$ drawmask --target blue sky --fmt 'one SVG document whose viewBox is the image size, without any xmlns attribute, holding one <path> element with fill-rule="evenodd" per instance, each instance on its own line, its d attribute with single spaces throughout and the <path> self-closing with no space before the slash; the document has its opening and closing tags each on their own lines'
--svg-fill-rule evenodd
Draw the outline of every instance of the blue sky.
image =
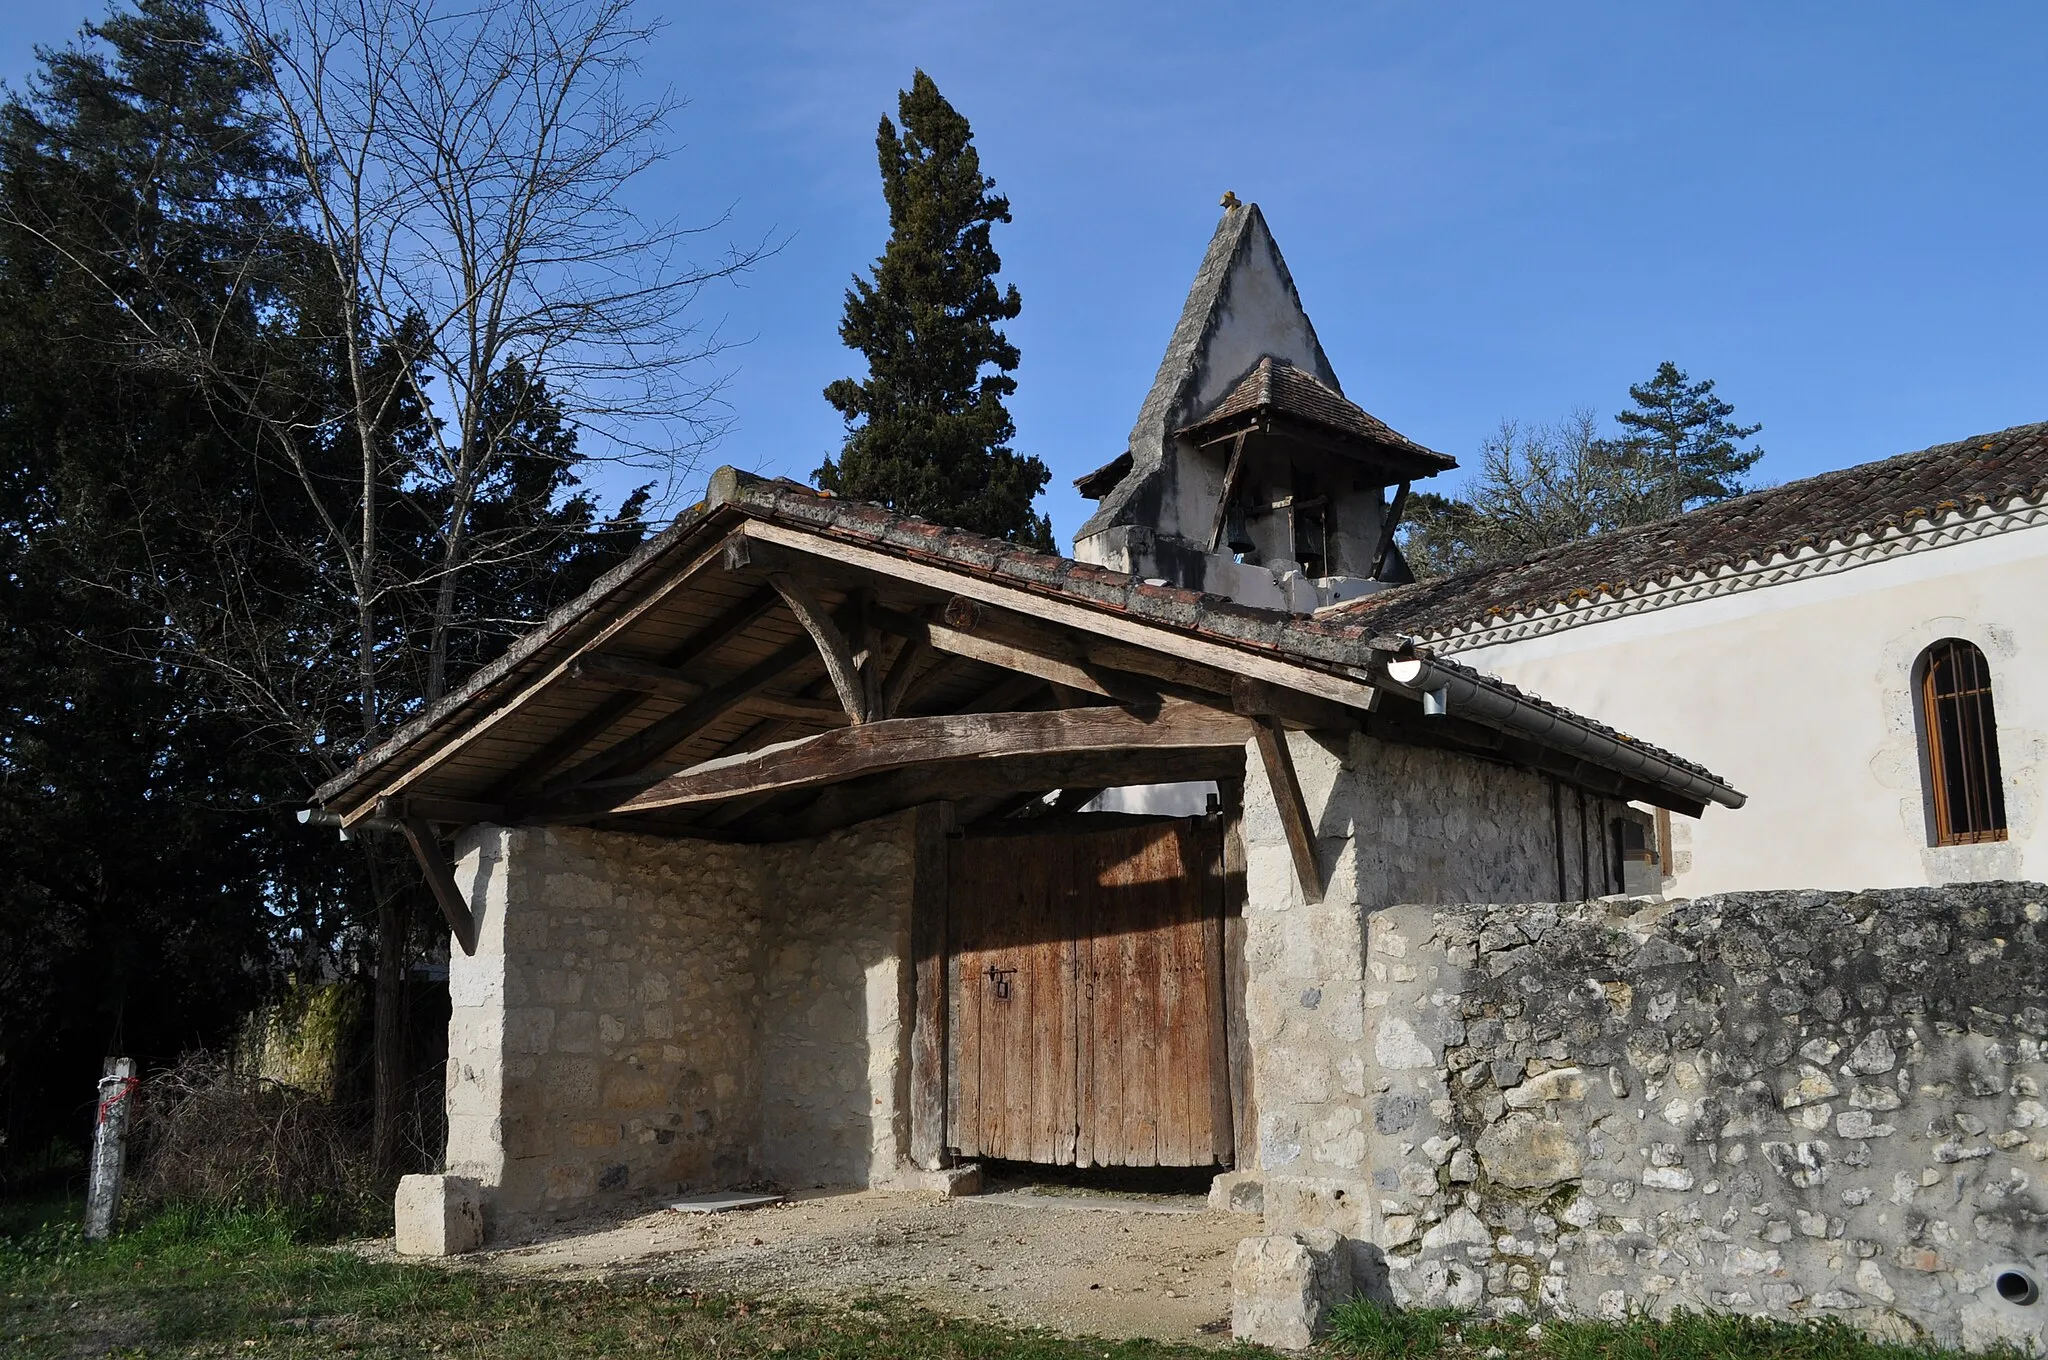
<svg viewBox="0 0 2048 1360">
<path fill-rule="evenodd" d="M 2048 81 L 2048 10 L 2029 5 L 1453 4 L 753 3 L 696 7 L 642 0 L 668 20 L 647 68 L 690 100 L 647 198 L 654 210 L 700 220 L 730 207 L 734 236 L 787 236 L 787 247 L 738 286 L 703 298 L 702 315 L 747 344 L 728 355 L 733 429 L 710 460 L 802 478 L 837 446 L 841 428 L 819 389 L 858 368 L 835 335 L 843 287 L 880 249 L 886 229 L 873 160 L 874 123 L 920 64 L 974 124 L 985 166 L 1012 200 L 1016 221 L 996 236 L 1008 279 L 1022 290 L 1017 443 L 1054 469 L 1046 502 L 1063 542 L 1087 511 L 1068 480 L 1119 453 L 1227 188 L 1263 206 L 1348 395 L 1413 438 L 1466 460 L 1503 417 L 1547 421 L 1583 404 L 1611 417 L 1628 387 L 1669 357 L 1764 424 L 1761 478 L 1776 481 L 2048 416 Z M 103 4 L 48 0 L 0 16 L 0 73 L 18 85 L 36 43 L 62 40 Z"/>
</svg>

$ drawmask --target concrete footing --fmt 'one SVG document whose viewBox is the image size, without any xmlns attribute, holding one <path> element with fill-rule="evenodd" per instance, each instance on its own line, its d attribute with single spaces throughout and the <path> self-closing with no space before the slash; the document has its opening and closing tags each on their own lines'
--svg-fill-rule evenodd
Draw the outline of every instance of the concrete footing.
<svg viewBox="0 0 2048 1360">
<path fill-rule="evenodd" d="M 443 1175 L 408 1175 L 401 1178 L 395 1200 L 396 1252 L 409 1256 L 452 1256 L 480 1248 L 484 1238 L 483 1195 L 479 1181 L 467 1177 Z"/>
<path fill-rule="evenodd" d="M 1245 1238 L 1239 1244 L 1233 1265 L 1231 1322 L 1234 1339 L 1279 1349 L 1296 1350 L 1308 1348 L 1326 1332 L 1330 1311 L 1351 1298 L 1355 1289 L 1351 1245 L 1328 1229 L 1304 1229 L 1288 1235 Z"/>
</svg>

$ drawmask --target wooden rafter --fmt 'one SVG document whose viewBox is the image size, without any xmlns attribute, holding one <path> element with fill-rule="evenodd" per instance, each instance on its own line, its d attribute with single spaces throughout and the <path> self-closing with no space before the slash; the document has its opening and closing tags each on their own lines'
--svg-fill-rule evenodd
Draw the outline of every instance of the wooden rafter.
<svg viewBox="0 0 2048 1360">
<path fill-rule="evenodd" d="M 601 701 L 592 712 L 575 722 L 540 747 L 497 783 L 498 796 L 506 798 L 530 792 L 559 766 L 645 703 L 648 696 L 643 692 L 626 691 Z M 765 585 L 740 600 L 664 658 L 669 665 L 706 661 L 780 603 L 778 594 Z"/>
<path fill-rule="evenodd" d="M 565 679 L 567 669 L 581 651 L 600 647 L 631 627 L 687 586 L 697 574 L 729 552 L 727 544 L 734 535 L 690 560 L 657 587 L 622 612 L 561 659 L 406 768 L 401 775 L 342 816 L 345 826 L 372 814 L 377 797 L 403 794 L 442 764 L 461 753 L 523 709 L 533 699 Z"/>
<path fill-rule="evenodd" d="M 1009 584 L 895 556 L 842 540 L 828 540 L 780 525 L 757 521 L 747 526 L 746 537 L 802 554 L 840 570 L 853 570 L 967 598 L 998 609 L 1009 608 L 1037 620 L 1040 625 L 1072 629 L 1085 637 L 1124 642 L 1210 666 L 1226 673 L 1242 674 L 1359 709 L 1370 708 L 1374 689 L 1368 682 L 1090 607 L 1069 600 L 1023 591 Z"/>
<path fill-rule="evenodd" d="M 790 642 L 769 657 L 728 680 L 711 687 L 690 703 L 577 765 L 541 786 L 540 796 L 546 800 L 595 780 L 634 773 L 660 760 L 664 753 L 741 705 L 743 701 L 780 680 L 797 666 L 815 656 L 815 647 L 809 635 Z"/>
<path fill-rule="evenodd" d="M 1008 757 L 1168 748 L 1186 749 L 1242 747 L 1253 725 L 1239 716 L 1192 703 L 1165 704 L 1156 718 L 1148 722 L 1113 707 L 1026 713 L 959 714 L 890 720 L 821 734 L 738 756 L 713 759 L 669 776 L 644 789 L 622 797 L 578 802 L 571 815 L 616 815 L 683 807 L 827 784 L 917 766 Z"/>
<path fill-rule="evenodd" d="M 692 678 L 680 669 L 631 658 L 599 655 L 582 657 L 571 671 L 576 678 L 688 702 L 702 695 L 711 685 Z M 840 703 L 800 697 L 785 697 L 753 694 L 740 701 L 736 708 L 763 716 L 827 725 L 844 725 L 847 719 Z"/>
<path fill-rule="evenodd" d="M 885 719 L 896 717 L 903 700 L 930 650 L 928 639 L 908 638 L 897 652 L 880 687 L 875 717 Z"/>
</svg>

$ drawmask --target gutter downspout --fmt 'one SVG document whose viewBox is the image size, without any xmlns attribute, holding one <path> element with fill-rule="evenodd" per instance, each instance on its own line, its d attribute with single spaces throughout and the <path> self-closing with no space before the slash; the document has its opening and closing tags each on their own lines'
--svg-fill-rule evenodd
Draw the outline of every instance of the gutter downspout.
<svg viewBox="0 0 2048 1360">
<path fill-rule="evenodd" d="M 1366 664 L 1373 681 L 1421 699 L 1427 715 L 1454 711 L 1463 718 L 1529 738 L 1602 766 L 1681 793 L 1702 803 L 1712 802 L 1734 810 L 1746 804 L 1745 794 L 1546 708 L 1481 683 L 1461 669 L 1449 668 L 1408 650 L 1396 651 L 1373 647 Z"/>
</svg>

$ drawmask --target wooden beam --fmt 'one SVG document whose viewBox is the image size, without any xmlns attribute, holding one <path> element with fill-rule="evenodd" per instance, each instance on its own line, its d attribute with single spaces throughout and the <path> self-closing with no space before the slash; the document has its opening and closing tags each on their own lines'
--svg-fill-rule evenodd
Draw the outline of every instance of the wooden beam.
<svg viewBox="0 0 2048 1360">
<path fill-rule="evenodd" d="M 894 658 L 880 689 L 876 718 L 883 719 L 896 717 L 903 699 L 926 657 L 931 651 L 928 638 L 906 638 Z"/>
<path fill-rule="evenodd" d="M 541 746 L 496 784 L 497 797 L 508 798 L 531 792 L 532 787 L 606 731 L 638 709 L 646 701 L 643 693 L 627 692 L 602 701 L 591 713 L 576 721 Z M 764 585 L 733 605 L 664 658 L 672 666 L 690 660 L 705 661 L 779 604 L 779 595 Z"/>
<path fill-rule="evenodd" d="M 1146 623 L 1125 615 L 966 574 L 958 568 L 934 566 L 850 542 L 758 520 L 746 526 L 745 534 L 830 562 L 840 568 L 858 570 L 1015 611 L 1044 623 L 1172 654 L 1231 673 L 1240 673 L 1356 708 L 1369 708 L 1374 690 L 1369 683 L 1249 649 L 1218 643 L 1165 625 Z"/>
<path fill-rule="evenodd" d="M 1364 724 L 1367 714 L 1321 699 L 1240 675 L 1232 680 L 1231 693 L 1233 710 L 1246 716 L 1276 717 L 1311 730 L 1358 731 Z"/>
<path fill-rule="evenodd" d="M 913 825 L 913 864 L 910 921 L 912 956 L 914 961 L 910 1075 L 910 1159 L 926 1170 L 940 1169 L 947 1161 L 945 1146 L 948 1039 L 946 1027 L 947 920 L 949 903 L 947 834 L 953 829 L 950 804 L 935 803 L 918 808 Z"/>
<path fill-rule="evenodd" d="M 426 819 L 416 814 L 405 817 L 399 825 L 417 860 L 430 890 L 441 910 L 455 941 L 465 955 L 474 956 L 477 945 L 477 931 L 475 919 L 469 905 L 463 898 L 438 840 Z"/>
<path fill-rule="evenodd" d="M 409 817 L 417 817 L 427 822 L 461 827 L 484 822 L 500 823 L 506 820 L 506 811 L 502 804 L 416 795 L 396 797 L 381 797 L 375 802 L 376 817 L 395 824 Z"/>
<path fill-rule="evenodd" d="M 968 620 L 968 628 L 946 621 L 933 621 L 899 611 L 878 608 L 871 614 L 876 626 L 914 641 L 920 641 L 940 652 L 1107 697 L 1111 691 L 1087 672 L 1085 660 L 1076 648 L 1056 638 L 1009 639 L 983 635 L 975 630 L 984 620 L 955 610 L 949 601 L 947 614 Z"/>
<path fill-rule="evenodd" d="M 895 719 L 820 734 L 741 755 L 714 759 L 671 775 L 635 794 L 580 809 L 586 815 L 617 815 L 714 802 L 768 792 L 822 785 L 907 767 L 1016 756 L 1170 748 L 1233 748 L 1242 746 L 1255 724 L 1200 704 L 1166 704 L 1151 722 L 1111 707 L 1026 713 L 1002 713 Z"/>
<path fill-rule="evenodd" d="M 848 639 L 800 580 L 787 573 L 778 572 L 771 575 L 770 582 L 810 637 L 823 661 L 845 712 L 852 723 L 858 725 L 868 721 L 869 714 L 862 676 L 854 661 Z"/>
<path fill-rule="evenodd" d="M 902 770 L 866 780 L 825 786 L 809 804 L 787 814 L 758 816 L 747 824 L 748 839 L 771 841 L 812 838 L 938 799 L 963 804 L 980 797 L 1000 799 L 1024 791 L 1046 792 L 1069 787 L 1181 782 L 1243 777 L 1244 757 L 1241 747 L 1132 750 L 961 761 Z"/>
<path fill-rule="evenodd" d="M 1235 436 L 1226 467 L 1222 489 L 1214 512 L 1208 547 L 1209 553 L 1215 553 L 1220 545 L 1229 506 L 1235 494 L 1242 466 L 1243 454 L 1249 430 L 1240 430 Z"/>
<path fill-rule="evenodd" d="M 1322 900 L 1325 889 L 1315 846 L 1314 829 L 1288 747 L 1285 729 L 1277 718 L 1268 717 L 1255 724 L 1256 742 L 1294 863 L 1297 878 L 1306 902 L 1317 903 Z"/>
<path fill-rule="evenodd" d="M 1161 697 L 1145 684 L 1146 679 L 1181 687 L 1184 697 L 1214 696 L 1217 704 L 1251 716 L 1278 715 L 1299 728 L 1354 731 L 1362 725 L 1365 712 L 1328 699 L 1129 643 L 1097 639 L 1062 637 L 1005 611 L 977 606 L 957 596 L 946 606 L 944 623 L 928 623 L 890 610 L 878 614 L 879 626 L 924 634 L 935 646 L 978 655 L 985 663 L 1042 676 L 1056 685 L 1068 685 L 1075 673 L 1089 682 L 1072 688 L 1114 698 L 1130 707 L 1156 705 Z"/>
</svg>

